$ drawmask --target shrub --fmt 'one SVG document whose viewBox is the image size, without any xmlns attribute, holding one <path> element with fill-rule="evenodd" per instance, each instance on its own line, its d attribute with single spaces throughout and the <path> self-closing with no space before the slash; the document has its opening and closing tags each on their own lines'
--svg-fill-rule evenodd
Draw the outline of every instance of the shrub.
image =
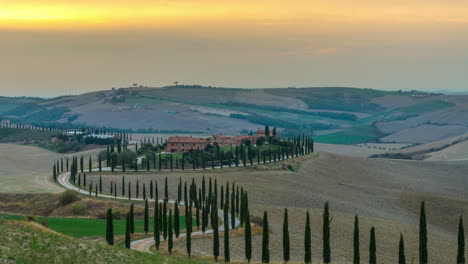
<svg viewBox="0 0 468 264">
<path fill-rule="evenodd" d="M 125 216 L 119 211 L 114 211 L 113 214 L 113 219 L 116 220 L 124 220 L 125 218 Z"/>
<path fill-rule="evenodd" d="M 33 216 L 27 216 L 26 219 L 27 222 L 36 222 L 36 218 Z"/>
<path fill-rule="evenodd" d="M 86 205 L 82 204 L 77 204 L 72 207 L 72 213 L 75 215 L 84 215 L 86 213 L 87 209 Z"/>
<path fill-rule="evenodd" d="M 60 195 L 59 200 L 60 205 L 67 205 L 76 201 L 79 200 L 78 193 L 78 192 L 71 190 L 67 190 Z"/>
</svg>

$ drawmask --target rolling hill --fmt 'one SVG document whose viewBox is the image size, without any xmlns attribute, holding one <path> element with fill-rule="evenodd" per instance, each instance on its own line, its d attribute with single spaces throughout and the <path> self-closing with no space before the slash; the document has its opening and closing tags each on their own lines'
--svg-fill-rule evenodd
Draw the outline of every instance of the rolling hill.
<svg viewBox="0 0 468 264">
<path fill-rule="evenodd" d="M 182 132 L 215 134 L 219 133 L 231 135 L 253 131 L 267 124 L 279 128 L 283 136 L 290 136 L 304 133 L 316 135 L 316 142 L 339 144 L 354 144 L 370 142 L 418 144 L 431 142 L 468 133 L 468 95 L 447 95 L 418 92 L 388 91 L 340 87 L 253 89 L 220 88 L 196 86 L 179 86 L 157 88 L 141 87 L 124 88 L 88 93 L 76 96 L 66 96 L 52 99 L 0 98 L 0 117 L 27 123 L 45 123 L 72 126 L 106 127 L 137 132 Z"/>
</svg>

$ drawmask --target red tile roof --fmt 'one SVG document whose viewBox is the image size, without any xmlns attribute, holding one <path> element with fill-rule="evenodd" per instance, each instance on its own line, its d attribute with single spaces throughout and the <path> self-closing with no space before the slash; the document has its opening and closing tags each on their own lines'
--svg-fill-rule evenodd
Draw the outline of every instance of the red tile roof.
<svg viewBox="0 0 468 264">
<path fill-rule="evenodd" d="M 206 140 L 198 138 L 188 137 L 181 137 L 175 136 L 177 137 L 169 137 L 167 141 L 169 143 L 206 143 Z"/>
</svg>

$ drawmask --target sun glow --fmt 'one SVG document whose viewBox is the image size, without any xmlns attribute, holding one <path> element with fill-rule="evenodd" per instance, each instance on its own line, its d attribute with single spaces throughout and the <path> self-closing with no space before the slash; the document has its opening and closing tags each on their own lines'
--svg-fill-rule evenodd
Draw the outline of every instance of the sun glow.
<svg viewBox="0 0 468 264">
<path fill-rule="evenodd" d="M 143 27 L 171 25 L 189 25 L 193 23 L 204 22 L 210 24 L 218 23 L 227 25 L 253 23 L 264 26 L 287 25 L 300 23 L 314 27 L 321 23 L 338 23 L 344 25 L 366 23 L 381 23 L 385 24 L 402 23 L 459 23 L 468 23 L 468 3 L 452 2 L 446 4 L 433 0 L 422 3 L 418 0 L 406 1 L 389 1 L 351 0 L 347 1 L 333 0 L 292 0 L 288 2 L 273 0 L 232 1 L 226 0 L 200 0 L 196 1 L 180 0 L 169 1 L 163 0 L 114 0 L 84 0 L 65 3 L 57 0 L 45 0 L 40 3 L 30 0 L 3 0 L 0 9 L 0 28 L 64 28 L 71 29 L 95 27 L 139 26 Z"/>
</svg>

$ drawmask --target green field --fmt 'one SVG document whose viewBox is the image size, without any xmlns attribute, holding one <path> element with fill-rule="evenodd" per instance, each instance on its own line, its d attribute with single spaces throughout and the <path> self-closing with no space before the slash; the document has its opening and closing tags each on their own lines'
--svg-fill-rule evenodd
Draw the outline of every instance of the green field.
<svg viewBox="0 0 468 264">
<path fill-rule="evenodd" d="M 335 144 L 339 144 L 350 145 L 369 142 L 378 138 L 379 136 L 378 134 L 372 126 L 358 126 L 360 127 L 355 127 L 348 130 L 338 132 L 324 135 L 316 136 L 314 137 L 314 141 L 320 143 Z"/>
<path fill-rule="evenodd" d="M 37 217 L 35 222 L 41 223 L 45 221 L 50 229 L 63 234 L 76 237 L 99 236 L 105 236 L 106 224 L 106 220 L 104 219 L 69 218 L 38 217 Z M 114 235 L 121 235 L 125 234 L 126 220 L 114 220 Z M 143 219 L 135 219 L 135 233 L 144 233 L 143 227 L 144 223 Z M 13 220 L 25 220 L 25 216 L 13 215 L 1 215 L 0 219 Z M 153 232 L 154 220 L 153 222 L 152 212 L 150 212 L 149 232 Z M 180 216 L 180 228 L 185 230 L 185 216 Z"/>
<path fill-rule="evenodd" d="M 455 106 L 455 104 L 441 100 L 435 100 L 431 101 L 417 104 L 411 106 L 398 109 L 398 111 L 401 111 L 407 113 L 413 114 L 417 114 L 436 111 L 448 108 Z"/>
</svg>

